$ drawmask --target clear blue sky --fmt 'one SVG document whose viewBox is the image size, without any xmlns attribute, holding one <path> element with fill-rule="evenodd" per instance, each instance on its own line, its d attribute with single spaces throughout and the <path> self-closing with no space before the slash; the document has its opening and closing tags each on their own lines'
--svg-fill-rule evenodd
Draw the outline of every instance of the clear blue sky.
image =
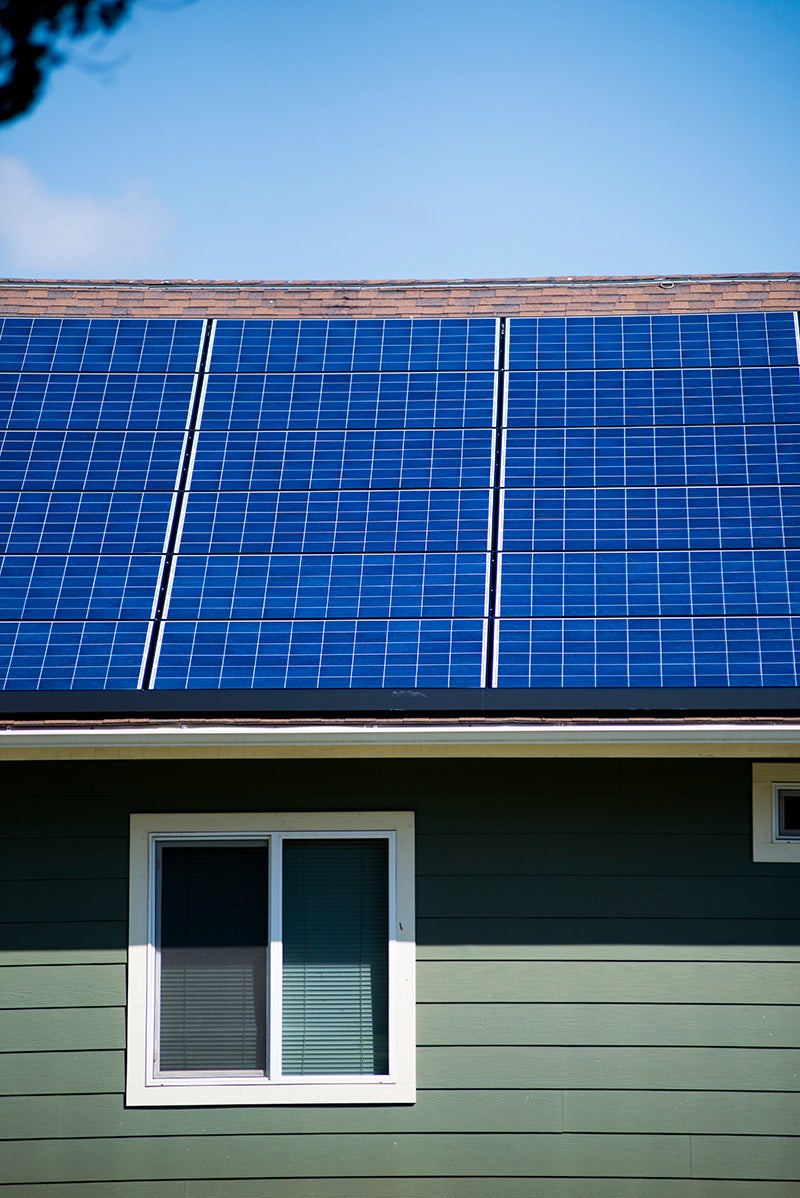
<svg viewBox="0 0 800 1198">
<path fill-rule="evenodd" d="M 465 277 L 800 270 L 800 2 L 793 0 L 308 0 L 140 0 L 124 30 L 95 46 L 79 43 L 33 113 L 0 131 L 0 276 L 211 278 Z"/>
</svg>

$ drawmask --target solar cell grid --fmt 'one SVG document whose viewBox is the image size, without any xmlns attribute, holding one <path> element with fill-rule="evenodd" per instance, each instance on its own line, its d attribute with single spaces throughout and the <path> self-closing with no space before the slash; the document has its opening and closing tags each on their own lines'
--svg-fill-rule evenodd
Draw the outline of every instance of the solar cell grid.
<svg viewBox="0 0 800 1198">
<path fill-rule="evenodd" d="M 126 432 L 81 430 L 48 430 L 36 431 L 11 430 L 0 433 L 0 477 L 5 488 L 42 491 L 119 490 L 140 491 L 145 489 L 172 490 L 175 484 L 183 445 L 183 435 L 179 433 Z"/>
<path fill-rule="evenodd" d="M 196 370 L 203 327 L 203 320 L 76 319 L 16 318 L 0 319 L 0 371 L 95 373 L 117 372 L 130 373 L 192 373 Z"/>
<path fill-rule="evenodd" d="M 202 558 L 182 553 L 178 561 L 169 603 L 169 619 L 347 619 L 363 617 L 378 618 L 451 618 L 480 619 L 485 615 L 486 558 L 483 554 L 305 555 L 220 555 Z"/>
<path fill-rule="evenodd" d="M 203 430 L 254 429 L 321 429 L 490 428 L 493 424 L 495 375 L 487 372 L 427 372 L 407 373 L 224 375 L 210 375 L 204 394 L 202 421 Z"/>
<path fill-rule="evenodd" d="M 333 430 L 273 432 L 199 432 L 191 482 L 192 490 L 367 489 L 489 487 L 493 461 L 493 438 L 490 429 Z"/>
<path fill-rule="evenodd" d="M 626 619 L 581 619 L 499 620 L 499 686 L 514 687 L 768 687 L 797 686 L 798 680 L 797 664 L 800 659 L 800 618 L 793 616 L 728 616 Z"/>
<path fill-rule="evenodd" d="M 80 690 L 135 689 L 138 683 L 148 628 L 147 623 L 127 620 L 122 622 L 102 621 L 32 621 L 0 623 L 0 686 L 10 690 Z"/>
<path fill-rule="evenodd" d="M 503 495 L 502 548 L 511 551 L 574 549 L 627 550 L 681 548 L 800 548 L 800 487 L 746 486 L 723 487 L 621 488 L 530 489 L 508 490 Z"/>
<path fill-rule="evenodd" d="M 800 418 L 800 370 L 796 367 L 755 367 L 750 369 L 640 370 L 510 372 L 507 384 L 506 424 L 517 427 L 697 425 L 759 423 L 796 423 Z"/>
<path fill-rule="evenodd" d="M 604 428 L 570 428 L 508 429 L 505 448 L 505 483 L 506 487 L 695 486 L 711 483 L 734 485 L 770 485 L 795 483 L 800 475 L 800 424 L 786 424 L 779 427 L 765 425 Z"/>
<path fill-rule="evenodd" d="M 163 627 L 156 688 L 237 688 L 480 687 L 484 622 L 463 620 L 363 620 L 244 621 L 167 622 Z"/>
<path fill-rule="evenodd" d="M 483 685 L 494 452 L 497 321 L 469 320 L 219 321 L 214 334 L 155 684 L 163 687 L 475 687 Z M 800 371 L 792 313 L 509 320 L 496 678 L 498 686 L 796 686 L 800 579 Z M 0 321 L 0 502 L 0 612 L 10 639 L 0 656 L 4 685 L 39 687 L 136 686 L 187 436 L 203 321 Z"/>
<path fill-rule="evenodd" d="M 491 318 L 467 319 L 392 319 L 247 321 L 221 320 L 217 321 L 209 369 L 213 373 L 288 373 L 412 371 L 493 371 L 498 322 Z"/>
<path fill-rule="evenodd" d="M 15 493 L 0 492 L 0 553 L 31 554 L 62 553 L 107 553 L 111 554 L 162 553 L 170 513 L 171 495 L 157 492 L 68 492 L 23 491 Z"/>
<path fill-rule="evenodd" d="M 796 612 L 800 603 L 800 554 L 796 551 L 774 550 L 711 550 L 625 553 L 536 553 L 532 555 L 504 554 L 501 569 L 501 615 L 506 617 L 704 615 L 778 615 Z"/>
<path fill-rule="evenodd" d="M 793 313 L 767 313 L 701 315 L 543 318 L 515 318 L 509 322 L 507 364 L 511 370 L 618 369 L 725 367 L 723 366 L 798 365 L 798 352 Z"/>
<path fill-rule="evenodd" d="M 148 619 L 151 614 L 159 576 L 160 560 L 156 555 L 123 557 L 108 555 L 9 555 L 0 560 L 0 620 L 89 620 Z"/>
<path fill-rule="evenodd" d="M 40 429 L 61 430 L 130 429 L 147 430 L 166 429 L 181 430 L 186 427 L 192 397 L 193 377 L 180 375 L 32 374 L 0 374 L 0 428 L 36 430 Z"/>
<path fill-rule="evenodd" d="M 273 552 L 277 553 L 328 552 L 474 552 L 488 549 L 489 528 L 489 494 L 487 490 L 406 490 L 356 491 L 192 492 L 188 499 L 181 540 L 182 553 Z"/>
</svg>

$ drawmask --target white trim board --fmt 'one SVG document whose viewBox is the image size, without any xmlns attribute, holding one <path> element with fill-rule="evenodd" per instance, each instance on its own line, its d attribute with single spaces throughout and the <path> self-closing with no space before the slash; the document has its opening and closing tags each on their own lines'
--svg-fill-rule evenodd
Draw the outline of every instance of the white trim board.
<svg viewBox="0 0 800 1198">
<path fill-rule="evenodd" d="M 502 757 L 572 756 L 595 757 L 671 757 L 800 758 L 800 721 L 774 723 L 766 721 L 670 722 L 553 722 L 541 723 L 476 723 L 408 725 L 367 723 L 266 725 L 152 724 L 143 727 L 13 728 L 0 731 L 0 760 L 231 757 L 472 757 L 479 756 Z"/>
</svg>

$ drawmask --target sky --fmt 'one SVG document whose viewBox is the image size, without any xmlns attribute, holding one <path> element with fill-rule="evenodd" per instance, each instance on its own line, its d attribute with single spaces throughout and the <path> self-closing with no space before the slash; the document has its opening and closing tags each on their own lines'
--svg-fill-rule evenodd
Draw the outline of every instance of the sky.
<svg viewBox="0 0 800 1198">
<path fill-rule="evenodd" d="M 800 0 L 245 0 L 137 0 L 130 20 L 114 36 L 75 43 L 34 111 L 0 130 L 0 277 L 252 279 L 462 278 L 798 271 L 800 259 Z"/>
</svg>

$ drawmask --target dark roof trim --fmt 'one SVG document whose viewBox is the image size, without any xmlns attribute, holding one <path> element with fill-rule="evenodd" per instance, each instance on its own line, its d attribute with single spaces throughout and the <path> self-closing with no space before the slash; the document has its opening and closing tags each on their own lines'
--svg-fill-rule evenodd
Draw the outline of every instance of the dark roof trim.
<svg viewBox="0 0 800 1198">
<path fill-rule="evenodd" d="M 334 717 L 439 714 L 476 716 L 629 716 L 633 713 L 677 717 L 684 715 L 760 714 L 789 715 L 800 712 L 800 687 L 772 688 L 626 688 L 502 689 L 203 690 L 97 691 L 7 691 L 0 693 L 0 715 L 12 717 L 200 717 L 205 718 L 247 716 L 283 717 L 305 715 Z"/>
</svg>

